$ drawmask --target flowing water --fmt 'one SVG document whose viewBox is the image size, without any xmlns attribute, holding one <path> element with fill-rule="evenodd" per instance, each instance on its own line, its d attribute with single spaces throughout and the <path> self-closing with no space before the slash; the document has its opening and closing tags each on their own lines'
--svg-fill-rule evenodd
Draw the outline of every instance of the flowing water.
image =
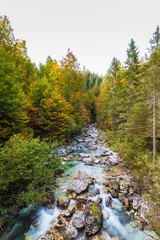
<svg viewBox="0 0 160 240">
<path fill-rule="evenodd" d="M 67 169 L 63 175 L 63 177 L 58 178 L 57 181 L 59 188 L 56 189 L 55 194 L 56 199 L 66 195 L 66 191 L 69 183 L 77 174 L 79 170 L 85 172 L 96 180 L 92 190 L 89 187 L 88 197 L 97 201 L 100 197 L 102 200 L 103 221 L 103 227 L 101 231 L 101 238 L 105 240 L 109 240 L 113 239 L 113 237 L 117 237 L 117 239 L 134 240 L 143 240 L 158 239 L 153 233 L 146 230 L 142 231 L 137 227 L 133 227 L 132 224 L 121 203 L 117 198 L 113 198 L 106 191 L 106 189 L 102 183 L 106 180 L 106 174 L 104 170 L 107 164 L 95 164 L 92 166 L 86 165 L 81 161 L 77 161 L 78 153 L 83 152 L 88 153 L 91 158 L 95 156 L 95 151 L 88 149 L 85 140 L 84 142 L 79 140 L 80 141 L 76 142 L 78 151 L 74 153 L 74 160 L 67 162 L 62 161 L 62 165 L 68 165 Z M 66 210 L 61 210 L 56 207 L 56 200 L 53 204 L 55 205 L 55 209 L 49 209 L 45 207 L 41 207 L 36 211 L 32 211 L 28 209 L 23 209 L 21 213 L 17 218 L 12 220 L 15 222 L 14 226 L 6 236 L 1 239 L 10 240 L 36 240 L 40 234 L 45 234 L 50 227 L 56 223 L 58 215 L 64 212 Z M 111 197 L 114 205 L 114 209 L 106 205 L 106 198 Z M 73 216 L 76 217 L 78 216 L 84 219 L 84 213 L 81 211 L 76 211 Z M 89 193 L 95 191 L 96 189 L 100 189 L 100 194 L 92 197 Z M 81 240 L 86 239 L 85 232 L 78 235 L 77 240 Z M 88 131 L 98 134 L 96 128 L 92 126 Z M 71 200 L 70 205 L 75 205 L 75 200 Z M 156 238 L 149 236 L 150 234 L 156 237 Z M 84 137 L 83 139 L 88 139 L 88 137 Z M 108 216 L 106 218 L 106 212 Z M 109 231 L 112 233 L 109 235 Z M 97 145 L 100 143 L 98 141 Z M 110 235 L 112 235 L 111 239 Z"/>
</svg>

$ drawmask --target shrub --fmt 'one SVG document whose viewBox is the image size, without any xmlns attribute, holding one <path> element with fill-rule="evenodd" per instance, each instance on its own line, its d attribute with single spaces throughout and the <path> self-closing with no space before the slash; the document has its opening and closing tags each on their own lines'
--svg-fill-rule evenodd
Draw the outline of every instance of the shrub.
<svg viewBox="0 0 160 240">
<path fill-rule="evenodd" d="M 1 147 L 0 156 L 0 170 L 1 174 L 0 179 L 0 202 L 2 203 L 2 207 L 19 206 L 26 205 L 30 203 L 38 203 L 45 194 L 53 187 L 54 175 L 54 171 L 57 167 L 59 163 L 59 160 L 55 158 L 51 152 L 58 145 L 56 141 L 52 143 L 46 140 L 41 140 L 38 138 L 34 139 L 30 136 L 28 139 L 23 136 L 18 134 L 10 138 L 8 142 L 7 141 L 2 149 Z"/>
</svg>

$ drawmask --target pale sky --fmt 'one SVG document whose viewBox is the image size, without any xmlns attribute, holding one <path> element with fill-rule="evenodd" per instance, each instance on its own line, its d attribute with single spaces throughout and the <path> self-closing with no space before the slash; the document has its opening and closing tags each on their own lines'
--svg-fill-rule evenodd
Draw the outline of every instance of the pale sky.
<svg viewBox="0 0 160 240">
<path fill-rule="evenodd" d="M 19 39 L 23 39 L 27 41 L 28 54 L 32 61 L 38 65 L 40 62 L 44 63 L 48 55 L 57 60 L 61 60 L 66 54 L 68 47 L 73 51 L 82 67 L 84 66 L 91 71 L 104 75 L 106 72 L 114 56 L 118 58 L 123 63 L 126 59 L 126 51 L 131 38 L 135 40 L 142 57 L 149 46 L 149 41 L 152 37 L 157 25 L 160 25 L 160 0 L 85 0 L 0 0 L 0 15 L 7 15 L 14 30 L 15 37 Z"/>
</svg>

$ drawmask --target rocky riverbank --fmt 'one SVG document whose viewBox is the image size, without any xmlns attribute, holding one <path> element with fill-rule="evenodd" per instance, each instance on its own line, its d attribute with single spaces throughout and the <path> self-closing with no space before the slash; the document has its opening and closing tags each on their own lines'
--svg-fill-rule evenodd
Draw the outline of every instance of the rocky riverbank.
<svg viewBox="0 0 160 240">
<path fill-rule="evenodd" d="M 147 216 L 149 210 L 149 203 L 145 201 L 141 195 L 141 190 L 130 173 L 125 167 L 124 163 L 115 152 L 111 151 L 103 140 L 101 132 L 97 130 L 95 125 L 90 125 L 85 133 L 78 137 L 68 146 L 61 146 L 53 150 L 59 154 L 61 161 L 60 168 L 56 170 L 55 174 L 57 177 L 56 183 L 53 189 L 43 201 L 43 204 L 38 209 L 31 213 L 30 206 L 26 209 L 22 209 L 21 214 L 18 215 L 14 225 L 9 233 L 5 235 L 4 240 L 65 240 L 69 239 L 86 240 L 148 240 L 159 239 L 157 235 L 148 228 L 150 225 Z"/>
<path fill-rule="evenodd" d="M 160 239 L 154 233 L 147 230 L 149 223 L 146 217 L 149 207 L 147 203 L 140 194 L 140 189 L 126 168 L 124 168 L 123 160 L 119 158 L 117 154 L 106 147 L 106 145 L 100 138 L 100 134 L 97 130 L 94 125 L 91 125 L 86 132 L 69 146 L 62 146 L 56 149 L 61 156 L 62 164 L 65 164 L 65 162 L 76 161 L 83 166 L 83 171 L 78 171 L 77 175 L 71 179 L 69 183 L 67 182 L 62 190 L 64 196 L 57 199 L 56 208 L 62 210 L 52 222 L 51 226 L 46 233 L 39 236 L 37 240 L 62 239 L 105 239 L 103 240 L 110 239 L 135 239 L 135 235 L 139 239 Z M 90 168 L 95 168 L 99 173 L 99 167 L 104 174 L 97 176 L 95 172 L 95 176 L 87 174 L 85 170 Z M 130 222 L 130 230 L 127 231 L 124 227 L 126 221 Z M 75 152 L 80 151 L 76 157 L 70 153 Z M 120 216 L 116 216 L 116 211 L 118 211 Z M 123 205 L 123 209 L 120 204 L 119 200 Z"/>
</svg>

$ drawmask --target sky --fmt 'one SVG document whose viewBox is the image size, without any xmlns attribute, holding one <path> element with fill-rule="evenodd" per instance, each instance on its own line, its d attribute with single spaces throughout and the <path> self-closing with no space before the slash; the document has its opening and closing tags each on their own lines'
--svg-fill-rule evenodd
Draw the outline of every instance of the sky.
<svg viewBox="0 0 160 240">
<path fill-rule="evenodd" d="M 14 34 L 16 38 L 26 40 L 28 50 L 28 54 L 32 62 L 39 63 L 45 63 L 46 59 L 49 55 L 58 61 L 67 54 L 67 49 L 71 49 L 76 56 L 83 69 L 83 65 L 92 72 L 104 75 L 109 67 L 113 57 L 117 58 L 123 63 L 126 59 L 126 51 L 131 38 L 135 39 L 136 44 L 139 48 L 141 58 L 148 51 L 149 45 L 149 41 L 152 37 L 152 35 L 158 25 L 160 25 L 160 0 L 74 0 L 0 0 L 0 14 L 8 17 L 14 30 Z"/>
</svg>

